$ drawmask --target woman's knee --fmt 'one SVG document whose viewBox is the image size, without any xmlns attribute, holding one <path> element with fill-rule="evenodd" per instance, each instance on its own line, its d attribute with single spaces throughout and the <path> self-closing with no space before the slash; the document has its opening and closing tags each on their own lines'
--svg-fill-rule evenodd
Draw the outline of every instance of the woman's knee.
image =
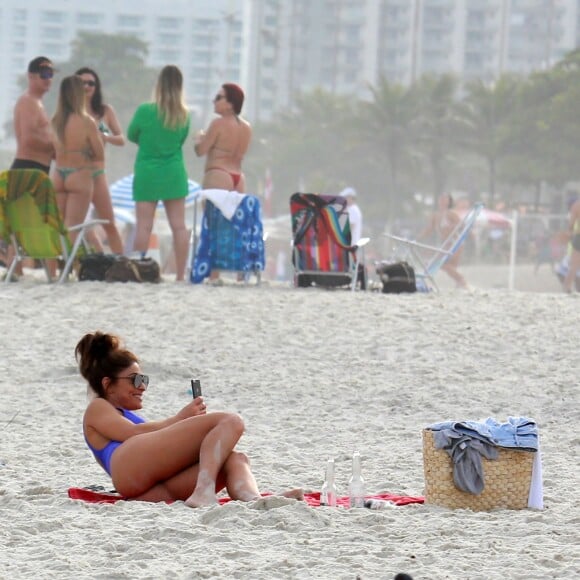
<svg viewBox="0 0 580 580">
<path fill-rule="evenodd" d="M 226 425 L 230 428 L 236 433 L 240 436 L 244 433 L 245 429 L 245 425 L 243 420 L 241 416 L 237 414 L 233 413 L 227 413 L 221 421 L 221 423 Z"/>
<path fill-rule="evenodd" d="M 248 457 L 245 453 L 237 451 L 232 451 L 226 461 L 225 466 L 227 468 L 231 468 L 236 467 L 241 465 L 248 466 L 250 465 L 250 461 Z"/>
</svg>

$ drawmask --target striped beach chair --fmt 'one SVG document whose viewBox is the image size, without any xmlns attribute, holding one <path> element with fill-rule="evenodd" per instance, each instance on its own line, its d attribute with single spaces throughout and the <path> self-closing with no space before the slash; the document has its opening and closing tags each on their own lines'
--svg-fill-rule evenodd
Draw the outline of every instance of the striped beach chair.
<svg viewBox="0 0 580 580">
<path fill-rule="evenodd" d="M 291 220 L 292 218 L 294 283 L 298 287 L 307 287 L 313 284 L 327 287 L 348 286 L 354 291 L 359 281 L 361 290 L 366 289 L 366 269 L 364 261 L 364 246 L 369 242 L 368 238 L 362 238 L 356 246 L 351 245 L 350 224 L 346 208 L 347 202 L 344 197 L 333 195 L 320 195 L 308 193 L 294 193 L 290 199 Z"/>
</svg>

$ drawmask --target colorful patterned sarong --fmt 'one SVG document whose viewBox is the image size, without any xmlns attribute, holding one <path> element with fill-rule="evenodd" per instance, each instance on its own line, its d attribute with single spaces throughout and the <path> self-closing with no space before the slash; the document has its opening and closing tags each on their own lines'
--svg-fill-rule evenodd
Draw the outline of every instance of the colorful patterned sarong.
<svg viewBox="0 0 580 580">
<path fill-rule="evenodd" d="M 191 282 L 197 284 L 202 282 L 209 275 L 212 270 L 222 270 L 249 273 L 264 270 L 265 260 L 265 248 L 263 238 L 263 229 L 259 199 L 253 195 L 246 195 L 235 212 L 231 220 L 227 220 L 214 204 L 207 199 L 203 218 L 199 244 L 196 252 L 190 278 Z"/>
</svg>

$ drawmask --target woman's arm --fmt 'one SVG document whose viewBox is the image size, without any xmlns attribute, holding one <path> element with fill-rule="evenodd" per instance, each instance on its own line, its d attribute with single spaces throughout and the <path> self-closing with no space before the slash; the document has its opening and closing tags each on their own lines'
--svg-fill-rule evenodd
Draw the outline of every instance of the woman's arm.
<svg viewBox="0 0 580 580">
<path fill-rule="evenodd" d="M 188 113 L 187 119 L 185 124 L 183 128 L 181 139 L 181 146 L 183 146 L 189 134 L 190 128 L 190 114 Z"/>
<path fill-rule="evenodd" d="M 93 154 L 93 161 L 97 164 L 102 164 L 104 161 L 104 146 L 96 123 L 91 116 L 87 114 L 85 119 L 88 130 L 88 138 Z"/>
<path fill-rule="evenodd" d="M 85 428 L 93 430 L 106 439 L 120 441 L 124 441 L 136 435 L 156 431 L 172 425 L 184 419 L 206 413 L 202 398 L 198 397 L 172 417 L 159 421 L 148 421 L 144 423 L 136 424 L 125 418 L 117 409 L 104 399 L 98 398 L 93 400 L 89 405 L 85 414 Z"/>
<path fill-rule="evenodd" d="M 130 123 L 128 128 L 127 133 L 128 140 L 132 142 L 137 144 L 139 143 L 140 129 L 140 121 L 142 106 L 140 106 L 136 111 Z"/>
<path fill-rule="evenodd" d="M 105 105 L 105 112 L 104 116 L 105 122 L 111 131 L 111 134 L 103 134 L 102 137 L 104 142 L 117 146 L 125 146 L 125 139 L 119 122 L 115 112 L 111 105 Z"/>
<path fill-rule="evenodd" d="M 219 119 L 214 119 L 210 124 L 207 133 L 203 131 L 198 132 L 195 138 L 194 150 L 198 156 L 203 156 L 207 154 L 209 150 L 213 147 L 219 134 Z"/>
</svg>

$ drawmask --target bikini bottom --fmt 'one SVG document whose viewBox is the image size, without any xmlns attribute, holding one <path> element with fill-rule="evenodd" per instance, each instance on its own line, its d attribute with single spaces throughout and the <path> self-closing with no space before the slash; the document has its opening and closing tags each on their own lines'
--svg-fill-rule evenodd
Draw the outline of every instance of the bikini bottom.
<svg viewBox="0 0 580 580">
<path fill-rule="evenodd" d="M 80 167 L 76 168 L 68 167 L 57 167 L 56 170 L 59 174 L 64 182 L 68 176 L 82 170 L 89 169 L 93 169 L 89 167 Z M 91 176 L 94 180 L 100 175 L 105 173 L 105 169 L 98 169 L 92 171 Z"/>
<path fill-rule="evenodd" d="M 223 168 L 219 167 L 208 167 L 205 172 L 214 171 L 221 171 L 229 175 L 232 180 L 234 188 L 236 188 L 240 181 L 243 174 L 241 173 L 237 173 L 231 172 Z"/>
</svg>

